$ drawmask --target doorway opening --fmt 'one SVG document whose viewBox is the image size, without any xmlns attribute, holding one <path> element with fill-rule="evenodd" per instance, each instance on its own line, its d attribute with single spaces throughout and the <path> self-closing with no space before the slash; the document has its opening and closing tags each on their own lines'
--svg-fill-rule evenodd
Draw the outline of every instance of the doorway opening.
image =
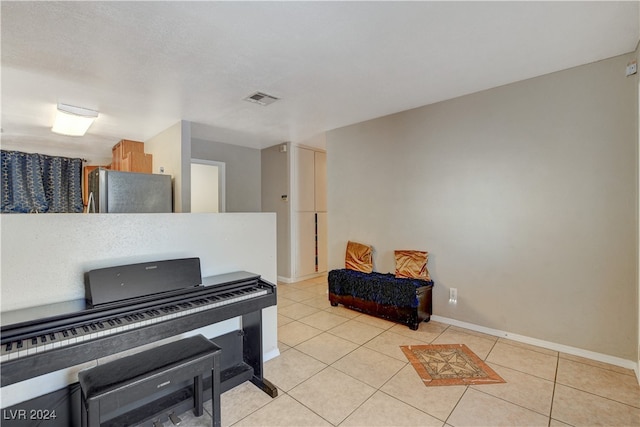
<svg viewBox="0 0 640 427">
<path fill-rule="evenodd" d="M 225 212 L 225 162 L 196 159 L 191 159 L 191 213 L 217 213 Z"/>
</svg>

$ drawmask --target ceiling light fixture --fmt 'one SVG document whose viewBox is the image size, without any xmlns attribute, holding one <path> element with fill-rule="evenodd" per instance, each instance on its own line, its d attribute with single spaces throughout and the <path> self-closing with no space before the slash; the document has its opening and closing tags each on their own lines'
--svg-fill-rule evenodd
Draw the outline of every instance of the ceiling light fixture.
<svg viewBox="0 0 640 427">
<path fill-rule="evenodd" d="M 96 118 L 98 117 L 98 112 L 96 111 L 59 103 L 57 106 L 56 117 L 52 128 L 52 132 L 64 135 L 75 136 L 83 136 Z"/>
</svg>

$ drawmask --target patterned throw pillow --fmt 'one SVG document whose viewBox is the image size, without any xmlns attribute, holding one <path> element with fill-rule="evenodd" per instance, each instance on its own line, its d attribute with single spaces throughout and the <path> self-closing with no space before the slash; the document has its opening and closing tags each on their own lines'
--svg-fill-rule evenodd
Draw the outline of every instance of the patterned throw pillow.
<svg viewBox="0 0 640 427">
<path fill-rule="evenodd" d="M 365 245 L 360 243 L 349 241 L 347 245 L 345 259 L 345 268 L 366 273 L 370 273 L 373 271 L 372 254 L 372 250 L 371 246 Z"/>
<path fill-rule="evenodd" d="M 428 257 L 428 252 L 424 251 L 406 250 L 394 250 L 396 267 L 395 274 L 396 278 L 410 278 L 423 280 L 427 281 L 431 280 L 427 267 Z"/>
</svg>

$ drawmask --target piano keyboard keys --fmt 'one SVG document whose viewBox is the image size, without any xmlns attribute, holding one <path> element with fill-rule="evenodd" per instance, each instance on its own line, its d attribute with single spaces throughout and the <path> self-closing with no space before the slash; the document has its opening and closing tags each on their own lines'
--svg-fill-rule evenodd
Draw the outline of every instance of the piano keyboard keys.
<svg viewBox="0 0 640 427">
<path fill-rule="evenodd" d="M 0 362 L 11 360 L 52 350 L 56 348 L 67 346 L 134 329 L 188 315 L 264 295 L 268 293 L 266 289 L 255 287 L 245 289 L 238 289 L 221 294 L 202 297 L 157 308 L 153 308 L 140 312 L 127 314 L 120 317 L 113 317 L 54 332 L 43 334 L 29 339 L 14 341 L 2 345 L 0 352 Z"/>
</svg>

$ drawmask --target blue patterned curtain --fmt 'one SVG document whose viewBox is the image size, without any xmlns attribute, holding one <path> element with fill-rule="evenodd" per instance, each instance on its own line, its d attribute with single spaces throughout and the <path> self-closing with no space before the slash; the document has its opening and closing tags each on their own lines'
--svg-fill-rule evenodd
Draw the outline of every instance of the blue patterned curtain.
<svg viewBox="0 0 640 427">
<path fill-rule="evenodd" d="M 1 212 L 6 213 L 79 213 L 83 211 L 82 192 L 81 182 L 82 178 L 82 160 L 69 158 L 1 150 Z"/>
</svg>

